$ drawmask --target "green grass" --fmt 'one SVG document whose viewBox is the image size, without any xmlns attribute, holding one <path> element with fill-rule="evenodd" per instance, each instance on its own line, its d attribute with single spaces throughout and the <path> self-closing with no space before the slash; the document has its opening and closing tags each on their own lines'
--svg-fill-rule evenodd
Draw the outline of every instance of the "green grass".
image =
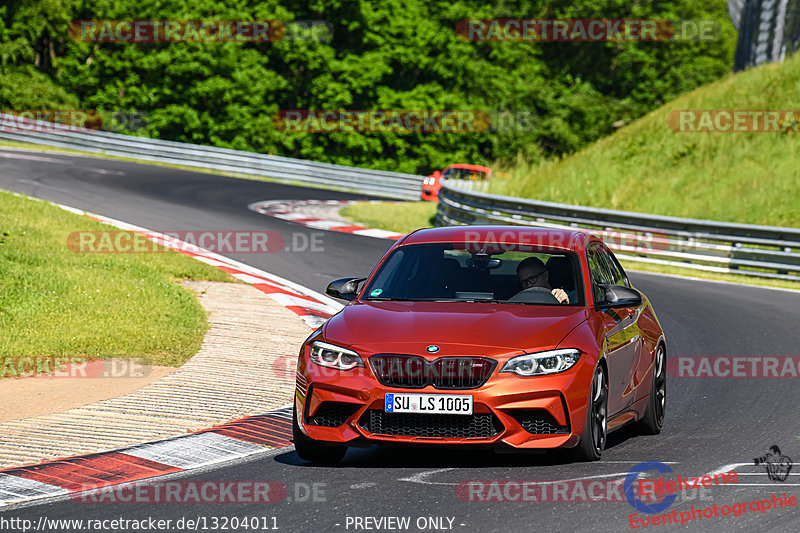
<svg viewBox="0 0 800 533">
<path fill-rule="evenodd" d="M 339 211 L 340 215 L 366 227 L 375 228 L 402 233 L 407 233 L 420 228 L 430 227 L 434 225 L 437 204 L 427 201 L 417 202 L 361 202 L 347 206 Z"/>
<path fill-rule="evenodd" d="M 800 110 L 800 54 L 796 54 L 781 64 L 770 64 L 730 76 L 723 80 L 700 88 L 660 108 L 572 156 L 531 166 L 521 161 L 511 168 L 498 168 L 511 173 L 511 178 L 493 178 L 489 188 L 492 193 L 579 205 L 734 222 L 798 227 L 800 219 L 800 132 L 760 133 L 710 133 L 674 132 L 668 127 L 667 116 L 674 110 Z"/>
<path fill-rule="evenodd" d="M 133 254 L 129 253 L 74 253 L 67 248 L 67 238 L 70 233 L 83 230 L 114 230 L 111 227 L 43 202 L 0 191 L 0 362 L 5 363 L 6 358 L 34 357 L 135 358 L 147 364 L 177 366 L 196 353 L 208 327 L 206 313 L 191 291 L 176 283 L 183 279 L 231 281 L 226 273 L 175 252 Z M 4 367 L 3 376 L 14 375 Z"/>
</svg>

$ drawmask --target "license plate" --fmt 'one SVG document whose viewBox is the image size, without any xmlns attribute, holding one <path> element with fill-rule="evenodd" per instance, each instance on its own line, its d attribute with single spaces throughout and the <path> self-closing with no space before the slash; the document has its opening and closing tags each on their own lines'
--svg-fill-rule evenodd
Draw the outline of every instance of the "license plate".
<svg viewBox="0 0 800 533">
<path fill-rule="evenodd" d="M 385 397 L 385 413 L 418 413 L 441 414 L 458 414 L 471 415 L 473 411 L 473 396 L 465 395 L 433 394 L 399 393 L 387 393 Z"/>
</svg>

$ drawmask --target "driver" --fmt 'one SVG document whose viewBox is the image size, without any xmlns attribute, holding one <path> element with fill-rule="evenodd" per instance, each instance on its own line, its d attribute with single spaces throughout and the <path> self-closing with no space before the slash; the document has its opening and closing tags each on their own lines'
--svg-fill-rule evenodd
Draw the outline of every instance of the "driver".
<svg viewBox="0 0 800 533">
<path fill-rule="evenodd" d="M 540 287 L 548 289 L 559 302 L 563 304 L 569 304 L 571 300 L 567 292 L 559 288 L 553 289 L 549 283 L 549 274 L 546 269 L 544 264 L 539 258 L 533 257 L 528 257 L 520 262 L 517 266 L 517 275 L 524 290 L 534 287 Z M 576 295 L 572 295 L 573 300 Z"/>
</svg>

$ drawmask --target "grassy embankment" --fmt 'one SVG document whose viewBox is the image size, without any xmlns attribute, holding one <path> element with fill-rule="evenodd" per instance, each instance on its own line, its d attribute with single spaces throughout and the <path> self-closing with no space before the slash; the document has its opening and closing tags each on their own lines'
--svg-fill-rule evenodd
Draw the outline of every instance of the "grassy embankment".
<svg viewBox="0 0 800 533">
<path fill-rule="evenodd" d="M 800 120 L 800 53 L 781 64 L 770 64 L 735 75 L 696 90 L 667 104 L 574 155 L 536 165 L 521 163 L 510 168 L 494 167 L 510 174 L 508 178 L 493 178 L 489 192 L 554 202 L 713 220 L 792 227 L 800 225 L 800 123 L 786 124 L 784 132 L 677 132 L 669 127 L 667 119 L 674 110 L 798 110 L 794 115 Z M 351 206 L 342 211 L 343 215 L 365 225 L 402 232 L 430 225 L 435 209 L 428 201 L 398 205 L 362 204 Z M 627 268 L 700 276 L 726 280 L 800 288 L 800 284 L 758 280 L 732 275 L 703 273 L 687 269 L 628 263 Z"/>
<path fill-rule="evenodd" d="M 75 253 L 67 247 L 68 234 L 77 231 L 114 230 L 109 226 L 66 211 L 47 203 L 0 191 L 0 362 L 4 377 L 14 376 L 20 358 L 71 357 L 92 359 L 133 358 L 147 364 L 177 366 L 197 352 L 208 326 L 205 311 L 190 291 L 176 283 L 184 279 L 230 281 L 228 274 L 176 252 L 152 253 Z"/>
</svg>

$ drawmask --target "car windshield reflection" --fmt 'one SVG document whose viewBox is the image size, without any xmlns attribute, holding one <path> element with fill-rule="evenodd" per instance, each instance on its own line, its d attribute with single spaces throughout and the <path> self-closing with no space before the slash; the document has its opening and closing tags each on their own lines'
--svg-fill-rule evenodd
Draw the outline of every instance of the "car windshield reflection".
<svg viewBox="0 0 800 533">
<path fill-rule="evenodd" d="M 584 305 L 579 275 L 580 269 L 578 255 L 565 250 L 544 248 L 520 244 L 476 243 L 453 242 L 416 244 L 399 247 L 384 261 L 362 294 L 362 299 L 370 301 L 421 301 L 549 305 Z"/>
</svg>

